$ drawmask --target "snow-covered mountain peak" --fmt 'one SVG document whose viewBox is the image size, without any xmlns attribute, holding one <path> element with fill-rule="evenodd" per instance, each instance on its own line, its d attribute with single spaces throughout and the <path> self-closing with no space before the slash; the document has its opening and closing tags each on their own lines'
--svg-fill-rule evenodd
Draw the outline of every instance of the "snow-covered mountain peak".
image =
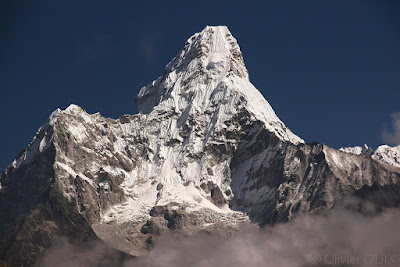
<svg viewBox="0 0 400 267">
<path fill-rule="evenodd" d="M 338 150 L 345 152 L 357 155 L 364 154 L 370 156 L 375 152 L 367 145 L 365 143 L 363 147 L 359 146 L 351 147 L 342 147 Z"/>
<path fill-rule="evenodd" d="M 214 114 L 211 119 L 216 127 L 238 114 L 240 110 L 245 110 L 250 113 L 253 120 L 262 121 L 267 129 L 274 133 L 282 140 L 294 143 L 303 143 L 302 139 L 293 134 L 280 120 L 262 94 L 251 84 L 238 43 L 226 26 L 207 26 L 204 30 L 190 37 L 182 50 L 167 66 L 162 76 L 140 90 L 136 102 L 138 111 L 147 114 L 151 113 L 155 116 L 171 112 L 181 117 L 181 121 L 189 117 L 195 119 L 208 114 Z"/>
<path fill-rule="evenodd" d="M 381 160 L 390 164 L 396 166 L 400 167 L 400 145 L 392 147 L 391 147 L 387 145 L 380 145 L 375 151 L 373 155 L 374 158 L 377 159 Z"/>
<path fill-rule="evenodd" d="M 183 68 L 189 68 L 193 70 L 197 68 L 202 68 L 221 76 L 234 73 L 239 76 L 244 77 L 248 77 L 248 75 L 242 56 L 239 45 L 226 26 L 207 26 L 204 30 L 191 36 L 187 41 L 183 49 L 177 57 L 168 64 L 166 70 L 169 71 L 174 71 Z M 196 64 L 192 63 L 193 59 Z M 231 73 L 224 73 L 229 71 Z"/>
<path fill-rule="evenodd" d="M 156 106 L 171 96 L 175 98 L 180 97 L 187 91 L 195 87 L 196 91 L 211 91 L 224 84 L 229 76 L 235 75 L 239 78 L 248 78 L 248 74 L 244 64 L 243 58 L 239 47 L 235 39 L 231 34 L 226 26 L 208 26 L 202 31 L 195 34 L 188 39 L 180 53 L 167 65 L 163 75 L 145 87 L 142 88 L 137 98 L 137 107 L 139 112 L 148 113 Z"/>
<path fill-rule="evenodd" d="M 64 111 L 68 113 L 74 113 L 82 111 L 82 108 L 75 104 L 70 104 Z"/>
<path fill-rule="evenodd" d="M 391 147 L 387 145 L 382 145 L 380 146 L 374 151 L 369 147 L 365 144 L 364 147 L 357 146 L 353 147 L 343 147 L 338 150 L 353 154 L 358 155 L 364 154 L 378 160 L 391 164 L 391 165 L 400 167 L 400 145 L 392 147 Z"/>
</svg>

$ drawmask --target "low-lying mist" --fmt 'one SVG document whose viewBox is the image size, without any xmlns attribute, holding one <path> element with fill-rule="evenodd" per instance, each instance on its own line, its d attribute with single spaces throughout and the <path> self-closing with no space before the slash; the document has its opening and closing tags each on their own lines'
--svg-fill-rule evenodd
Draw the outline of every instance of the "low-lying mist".
<svg viewBox="0 0 400 267">
<path fill-rule="evenodd" d="M 204 234 L 175 240 L 166 234 L 160 237 L 155 246 L 146 257 L 125 260 L 122 265 L 126 267 L 135 266 L 172 266 L 176 267 L 185 266 L 279 266 L 285 267 L 308 266 L 400 266 L 400 210 L 394 209 L 388 209 L 378 213 L 371 212 L 371 206 L 362 212 L 355 211 L 342 205 L 333 209 L 325 215 L 300 214 L 289 223 L 282 223 L 262 228 L 249 224 L 242 227 L 240 232 L 232 237 L 226 238 Z M 103 244 L 84 249 L 75 247 L 65 242 L 63 245 L 50 249 L 41 262 L 41 266 L 107 266 L 107 262 L 102 262 L 102 255 L 107 250 Z"/>
</svg>

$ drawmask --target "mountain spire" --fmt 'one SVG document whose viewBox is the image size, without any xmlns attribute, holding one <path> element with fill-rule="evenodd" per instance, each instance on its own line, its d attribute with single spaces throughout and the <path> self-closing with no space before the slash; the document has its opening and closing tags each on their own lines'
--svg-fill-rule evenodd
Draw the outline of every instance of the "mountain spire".
<svg viewBox="0 0 400 267">
<path fill-rule="evenodd" d="M 216 74 L 220 74 L 220 77 L 227 76 L 234 74 L 240 77 L 249 77 L 245 66 L 240 48 L 236 40 L 232 35 L 226 26 L 208 26 L 202 31 L 189 38 L 180 54 L 167 66 L 167 71 L 173 71 L 183 67 L 188 67 L 188 65 L 193 65 L 191 61 L 195 60 L 196 65 Z"/>
<path fill-rule="evenodd" d="M 147 114 L 152 112 L 163 113 L 173 110 L 177 114 L 189 113 L 196 116 L 205 112 L 211 114 L 218 113 L 220 119 L 228 119 L 238 112 L 238 107 L 243 106 L 255 119 L 263 122 L 266 128 L 273 132 L 282 140 L 291 142 L 296 144 L 305 142 L 292 133 L 276 115 L 272 108 L 259 91 L 251 84 L 238 43 L 226 26 L 207 26 L 204 30 L 190 37 L 181 51 L 167 66 L 162 76 L 140 90 L 136 102 L 138 111 Z"/>
</svg>

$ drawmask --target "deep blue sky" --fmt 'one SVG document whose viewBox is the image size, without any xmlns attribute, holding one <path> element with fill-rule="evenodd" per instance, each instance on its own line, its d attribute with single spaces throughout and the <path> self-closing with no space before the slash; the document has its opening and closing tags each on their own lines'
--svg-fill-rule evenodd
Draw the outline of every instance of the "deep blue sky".
<svg viewBox="0 0 400 267">
<path fill-rule="evenodd" d="M 201 30 L 207 25 L 227 25 L 238 41 L 253 83 L 264 95 L 284 123 L 295 133 L 307 141 L 321 141 L 333 147 L 368 144 L 374 148 L 382 143 L 381 133 L 385 125 L 390 127 L 390 114 L 400 111 L 400 1 L 261 1 L 257 4 L 249 4 L 243 1 L 0 1 L 0 86 L 2 94 L 0 101 L 1 134 L 0 139 L 0 170 L 4 169 L 31 140 L 37 130 L 57 107 L 64 109 L 71 103 L 78 104 L 90 113 L 99 112 L 106 116 L 116 118 L 126 113 L 136 114 L 134 99 L 140 88 L 160 76 L 165 66 L 179 51 L 191 35 Z"/>
</svg>

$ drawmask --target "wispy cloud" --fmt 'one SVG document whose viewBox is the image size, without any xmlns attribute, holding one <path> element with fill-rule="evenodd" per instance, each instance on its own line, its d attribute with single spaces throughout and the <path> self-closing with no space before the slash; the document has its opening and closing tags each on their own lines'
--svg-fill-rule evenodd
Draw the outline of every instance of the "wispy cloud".
<svg viewBox="0 0 400 267">
<path fill-rule="evenodd" d="M 376 208 L 372 203 L 350 198 L 345 200 L 325 215 L 300 214 L 288 223 L 281 223 L 260 229 L 254 224 L 245 225 L 237 235 L 229 237 L 205 234 L 182 238 L 178 240 L 167 234 L 157 239 L 155 247 L 151 250 L 147 256 L 130 259 L 124 258 L 115 251 L 99 241 L 93 243 L 89 246 L 76 246 L 63 239 L 59 244 L 48 250 L 45 256 L 40 262 L 40 266 L 121 266 L 125 267 L 142 266 L 152 267 L 165 266 L 173 266 L 177 267 L 190 266 L 202 267 L 211 266 L 259 266 L 266 267 L 279 266 L 292 267 L 315 266 L 400 266 L 400 240 L 397 233 L 400 233 L 400 209 L 387 209 L 380 213 L 375 212 Z"/>
<path fill-rule="evenodd" d="M 392 125 L 391 129 L 388 129 L 386 126 L 383 130 L 381 135 L 384 142 L 390 145 L 399 145 L 400 143 L 400 112 L 395 112 L 391 114 L 392 121 Z"/>
<path fill-rule="evenodd" d="M 324 216 L 305 214 L 301 215 L 291 222 L 286 224 L 280 224 L 262 229 L 251 227 L 230 238 L 223 238 L 215 236 L 205 236 L 187 237 L 171 243 L 171 238 L 164 238 L 158 242 L 154 249 L 145 257 L 136 259 L 131 262 L 126 262 L 125 267 L 138 266 L 147 266 L 151 267 L 162 266 L 195 266 L 199 267 L 212 266 L 261 266 L 265 267 L 276 266 L 294 267 L 311 266 L 377 266 L 381 262 L 387 266 L 398 266 L 400 262 L 400 255 L 396 254 L 400 248 L 400 240 L 392 234 L 400 231 L 400 212 L 396 210 L 389 210 L 376 216 L 369 216 L 342 209 L 336 209 Z"/>
<path fill-rule="evenodd" d="M 125 267 L 142 266 L 152 267 L 165 266 L 173 266 L 177 267 L 190 266 L 202 267 L 211 266 L 260 266 L 264 267 L 277 266 L 293 267 L 314 266 L 400 266 L 400 240 L 397 235 L 400 231 L 400 211 L 396 209 L 388 209 L 381 213 L 375 213 L 375 206 L 371 203 L 360 202 L 355 199 L 350 199 L 324 215 L 300 214 L 292 221 L 288 223 L 281 223 L 260 229 L 254 225 L 245 225 L 240 232 L 231 237 L 224 237 L 216 235 L 200 235 L 189 237 L 184 237 L 178 240 L 166 234 L 158 239 L 155 246 L 147 256 L 134 259 L 126 259 L 119 257 L 115 257 L 115 252 L 99 241 L 94 243 L 90 246 L 75 246 L 66 241 L 62 241 L 56 246 L 49 249 L 39 266 L 109 266 L 117 265 Z M 354 210 L 362 209 L 362 213 Z"/>
<path fill-rule="evenodd" d="M 140 47 L 145 60 L 147 64 L 151 63 L 156 54 L 156 50 L 157 38 L 156 36 L 149 36 L 141 40 Z"/>
</svg>

